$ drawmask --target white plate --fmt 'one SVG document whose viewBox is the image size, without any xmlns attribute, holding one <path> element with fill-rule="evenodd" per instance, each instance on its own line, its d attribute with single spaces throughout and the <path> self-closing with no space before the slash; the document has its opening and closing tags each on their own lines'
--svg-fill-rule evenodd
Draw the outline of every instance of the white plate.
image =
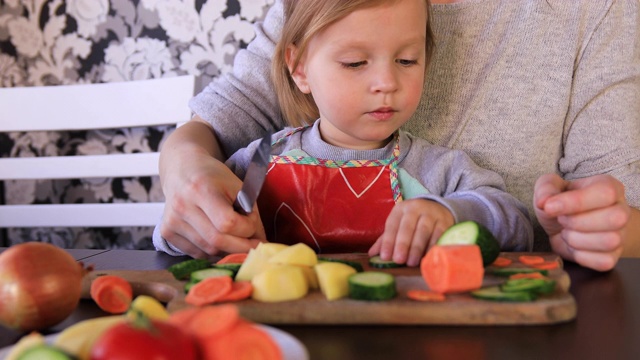
<svg viewBox="0 0 640 360">
<path fill-rule="evenodd" d="M 309 360 L 309 355 L 307 350 L 299 340 L 290 334 L 279 329 L 264 325 L 256 325 L 260 328 L 264 329 L 277 343 L 282 351 L 283 357 L 284 360 Z M 9 353 L 14 346 L 9 346 L 4 348 L 0 349 L 0 359 L 4 359 Z M 45 336 L 47 343 L 52 343 L 59 334 L 53 334 Z"/>
</svg>

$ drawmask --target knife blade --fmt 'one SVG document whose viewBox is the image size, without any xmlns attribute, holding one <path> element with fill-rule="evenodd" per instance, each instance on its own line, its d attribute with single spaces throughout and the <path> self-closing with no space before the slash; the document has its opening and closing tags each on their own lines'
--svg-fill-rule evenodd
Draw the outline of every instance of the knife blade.
<svg viewBox="0 0 640 360">
<path fill-rule="evenodd" d="M 266 177 L 268 164 L 270 159 L 271 141 L 271 133 L 267 132 L 260 142 L 253 154 L 245 175 L 243 185 L 234 202 L 233 207 L 235 211 L 243 215 L 251 213 Z"/>
</svg>

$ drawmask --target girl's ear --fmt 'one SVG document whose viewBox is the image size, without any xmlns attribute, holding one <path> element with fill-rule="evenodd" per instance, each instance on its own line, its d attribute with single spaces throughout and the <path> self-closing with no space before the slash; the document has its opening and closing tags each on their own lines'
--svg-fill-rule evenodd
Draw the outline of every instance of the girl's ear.
<svg viewBox="0 0 640 360">
<path fill-rule="evenodd" d="M 293 69 L 294 63 L 297 55 L 298 49 L 293 45 L 289 45 L 286 50 L 285 55 L 285 61 L 289 70 L 289 72 L 293 80 L 296 84 L 299 90 L 303 93 L 307 94 L 311 93 L 309 85 L 307 81 L 307 77 L 305 71 L 304 60 L 304 56 L 300 58 L 300 60 L 297 65 L 295 69 Z"/>
</svg>

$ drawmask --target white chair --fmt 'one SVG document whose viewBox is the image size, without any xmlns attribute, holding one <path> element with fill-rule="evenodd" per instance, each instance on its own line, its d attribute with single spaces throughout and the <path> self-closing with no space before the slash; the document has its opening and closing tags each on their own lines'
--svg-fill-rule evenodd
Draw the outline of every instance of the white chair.
<svg viewBox="0 0 640 360">
<path fill-rule="evenodd" d="M 187 101 L 194 95 L 195 76 L 179 76 L 170 78 L 112 83 L 32 87 L 0 88 L 0 132 L 33 131 L 61 131 L 103 129 L 178 124 L 188 121 L 191 115 Z M 23 227 L 94 227 L 154 226 L 162 215 L 163 203 L 100 203 L 92 204 L 0 205 L 0 228 Z M 145 153 L 44 157 L 0 158 L 0 181 L 11 179 L 72 179 L 98 177 L 128 177 L 157 175 L 159 153 Z"/>
</svg>

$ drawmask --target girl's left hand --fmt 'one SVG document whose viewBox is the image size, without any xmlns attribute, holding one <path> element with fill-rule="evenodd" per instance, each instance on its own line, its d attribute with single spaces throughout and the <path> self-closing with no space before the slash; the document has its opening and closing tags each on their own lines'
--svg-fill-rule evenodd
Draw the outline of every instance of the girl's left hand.
<svg viewBox="0 0 640 360">
<path fill-rule="evenodd" d="M 453 215 L 446 207 L 434 201 L 422 199 L 412 199 L 400 202 L 395 205 L 387 218 L 383 234 L 377 239 L 368 252 L 369 256 L 379 255 L 384 260 L 392 260 L 397 263 L 409 266 L 418 266 L 427 249 L 434 244 L 444 231 L 455 223 Z"/>
</svg>

